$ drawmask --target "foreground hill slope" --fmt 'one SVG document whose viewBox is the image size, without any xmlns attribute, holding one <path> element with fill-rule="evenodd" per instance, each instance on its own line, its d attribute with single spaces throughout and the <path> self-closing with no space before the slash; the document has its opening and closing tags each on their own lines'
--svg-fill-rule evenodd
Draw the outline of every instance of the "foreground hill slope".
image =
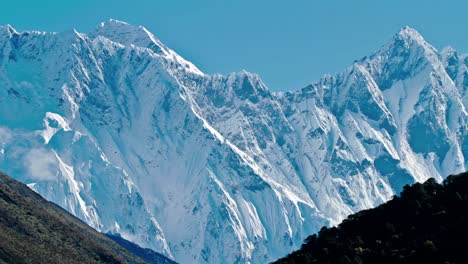
<svg viewBox="0 0 468 264">
<path fill-rule="evenodd" d="M 468 257 L 466 253 L 468 249 L 468 172 L 454 176 L 450 176 L 440 185 L 432 178 L 423 183 L 417 183 L 411 186 L 406 186 L 400 196 L 374 209 L 362 211 L 349 217 L 337 227 L 329 228 L 322 228 L 318 235 L 313 235 L 307 238 L 301 249 L 278 261 L 275 263 L 468 263 Z"/>
<path fill-rule="evenodd" d="M 147 263 L 104 235 L 91 228 L 75 217 L 56 205 L 47 201 L 23 184 L 0 172 L 0 263 L 15 263 Z M 159 263 L 173 263 L 169 261 Z"/>
</svg>

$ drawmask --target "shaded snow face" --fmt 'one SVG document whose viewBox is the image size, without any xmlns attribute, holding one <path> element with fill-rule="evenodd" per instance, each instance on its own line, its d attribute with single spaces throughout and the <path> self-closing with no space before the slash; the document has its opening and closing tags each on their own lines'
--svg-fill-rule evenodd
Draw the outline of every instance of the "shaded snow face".
<svg viewBox="0 0 468 264">
<path fill-rule="evenodd" d="M 328 76 L 296 92 L 271 93 L 258 76 L 247 72 L 209 76 L 168 48 L 142 26 L 133 26 L 121 21 L 111 20 L 101 24 L 91 33 L 83 34 L 73 31 L 61 33 L 17 32 L 9 26 L 0 28 L 0 169 L 16 177 L 50 200 L 55 202 L 100 231 L 119 233 L 125 238 L 169 256 L 182 263 L 264 263 L 282 256 L 301 245 L 303 239 L 324 225 L 335 224 L 351 213 L 380 204 L 399 192 L 405 184 L 425 180 L 428 175 L 440 180 L 447 175 L 467 170 L 468 130 L 466 120 L 467 58 L 451 49 L 438 54 L 414 29 L 404 28 L 385 46 L 337 75 Z"/>
</svg>

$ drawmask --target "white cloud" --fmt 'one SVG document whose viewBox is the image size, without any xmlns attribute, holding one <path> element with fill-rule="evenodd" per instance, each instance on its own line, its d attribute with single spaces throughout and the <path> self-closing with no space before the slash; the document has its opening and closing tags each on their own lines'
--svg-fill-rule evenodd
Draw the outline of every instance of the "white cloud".
<svg viewBox="0 0 468 264">
<path fill-rule="evenodd" d="M 5 127 L 0 126 L 0 145 L 6 144 L 10 141 L 13 136 L 12 132 L 7 128 Z"/>
<path fill-rule="evenodd" d="M 31 89 L 35 87 L 34 86 L 32 83 L 26 81 L 22 81 L 18 83 L 15 84 L 19 87 L 23 87 Z"/>
<path fill-rule="evenodd" d="M 55 179 L 58 169 L 58 162 L 55 154 L 51 151 L 44 148 L 38 148 L 30 150 L 24 157 L 23 160 L 28 171 L 28 176 L 34 179 L 39 180 L 51 180 Z"/>
</svg>

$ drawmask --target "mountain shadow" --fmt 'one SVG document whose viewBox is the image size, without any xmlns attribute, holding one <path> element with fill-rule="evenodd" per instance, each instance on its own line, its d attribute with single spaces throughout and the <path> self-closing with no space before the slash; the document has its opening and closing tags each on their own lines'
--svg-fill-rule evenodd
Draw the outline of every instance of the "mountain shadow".
<svg viewBox="0 0 468 264">
<path fill-rule="evenodd" d="M 141 258 L 149 264 L 176 264 L 176 262 L 171 260 L 168 258 L 152 250 L 147 248 L 143 248 L 138 245 L 123 238 L 118 234 L 110 234 L 108 233 L 105 235 L 135 255 Z"/>
</svg>

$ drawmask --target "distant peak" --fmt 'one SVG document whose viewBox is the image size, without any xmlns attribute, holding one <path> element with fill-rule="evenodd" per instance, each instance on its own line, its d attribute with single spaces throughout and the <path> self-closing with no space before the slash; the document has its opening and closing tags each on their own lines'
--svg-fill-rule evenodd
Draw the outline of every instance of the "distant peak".
<svg viewBox="0 0 468 264">
<path fill-rule="evenodd" d="M 18 34 L 18 32 L 9 24 L 7 24 L 3 26 L 0 26 L 0 31 L 3 31 L 8 32 L 6 33 L 10 35 L 10 36 L 14 34 Z"/>
<path fill-rule="evenodd" d="M 440 69 L 441 65 L 440 56 L 438 52 L 434 47 L 427 43 L 418 31 L 407 26 L 402 28 L 394 35 L 392 39 L 370 56 L 362 58 L 358 63 L 365 66 L 374 79 L 381 79 L 381 89 L 391 88 L 389 85 L 393 83 L 394 76 L 411 76 L 428 67 Z"/>
<path fill-rule="evenodd" d="M 380 50 L 380 52 L 386 52 L 393 51 L 399 53 L 406 51 L 413 50 L 414 53 L 417 50 L 421 50 L 425 56 L 436 57 L 437 52 L 435 48 L 425 41 L 421 34 L 416 30 L 408 26 L 404 26 L 406 27 L 401 28 L 397 34 L 395 34 L 391 41 Z"/>
<path fill-rule="evenodd" d="M 407 41 L 411 40 L 416 41 L 420 43 L 425 43 L 424 39 L 420 33 L 416 30 L 408 26 L 404 26 L 406 27 L 401 28 L 397 35 L 394 37 L 398 38 L 403 39 Z"/>
<path fill-rule="evenodd" d="M 123 25 L 129 25 L 129 23 L 119 20 L 115 19 L 109 19 L 109 20 L 102 22 L 101 21 L 101 25 L 108 24 Z"/>
<path fill-rule="evenodd" d="M 16 31 L 10 24 L 6 24 L 8 25 L 5 25 L 5 27 L 8 31 L 12 32 L 16 32 Z"/>
<path fill-rule="evenodd" d="M 410 35 L 415 36 L 420 35 L 418 31 L 417 30 L 413 28 L 408 26 L 405 26 L 401 28 L 399 32 L 400 35 Z"/>
<path fill-rule="evenodd" d="M 159 54 L 165 53 L 165 48 L 163 44 L 150 32 L 142 26 L 137 26 L 121 21 L 113 19 L 108 20 L 100 23 L 98 27 L 94 31 L 89 34 L 92 37 L 102 36 L 107 38 L 113 41 L 120 43 L 124 45 L 128 45 L 132 44 L 138 46 L 147 47 Z"/>
<path fill-rule="evenodd" d="M 442 49 L 444 50 L 441 51 L 441 55 L 444 57 L 455 56 L 457 55 L 457 51 L 452 47 L 449 46 Z"/>
<path fill-rule="evenodd" d="M 126 22 L 114 19 L 110 19 L 102 22 L 98 25 L 97 30 L 104 30 L 102 29 L 111 30 L 119 30 L 132 31 L 130 30 L 138 31 L 139 27 L 137 26 L 132 25 Z"/>
<path fill-rule="evenodd" d="M 137 26 L 121 21 L 113 19 L 109 19 L 108 21 L 103 22 L 93 31 L 89 33 L 89 38 L 96 38 L 100 36 L 108 39 L 114 42 L 119 43 L 125 46 L 133 45 L 138 47 L 147 48 L 151 50 L 155 53 L 168 59 L 176 61 L 189 71 L 199 75 L 204 74 L 192 64 L 181 57 L 167 47 L 147 29 L 142 25 Z"/>
<path fill-rule="evenodd" d="M 460 62 L 460 58 L 458 53 L 454 48 L 450 47 L 445 47 L 441 52 L 441 58 L 443 63 L 445 67 L 450 66 L 455 66 L 459 64 Z M 457 72 L 452 69 L 446 69 L 449 74 L 454 80 L 457 78 L 455 73 Z"/>
</svg>

